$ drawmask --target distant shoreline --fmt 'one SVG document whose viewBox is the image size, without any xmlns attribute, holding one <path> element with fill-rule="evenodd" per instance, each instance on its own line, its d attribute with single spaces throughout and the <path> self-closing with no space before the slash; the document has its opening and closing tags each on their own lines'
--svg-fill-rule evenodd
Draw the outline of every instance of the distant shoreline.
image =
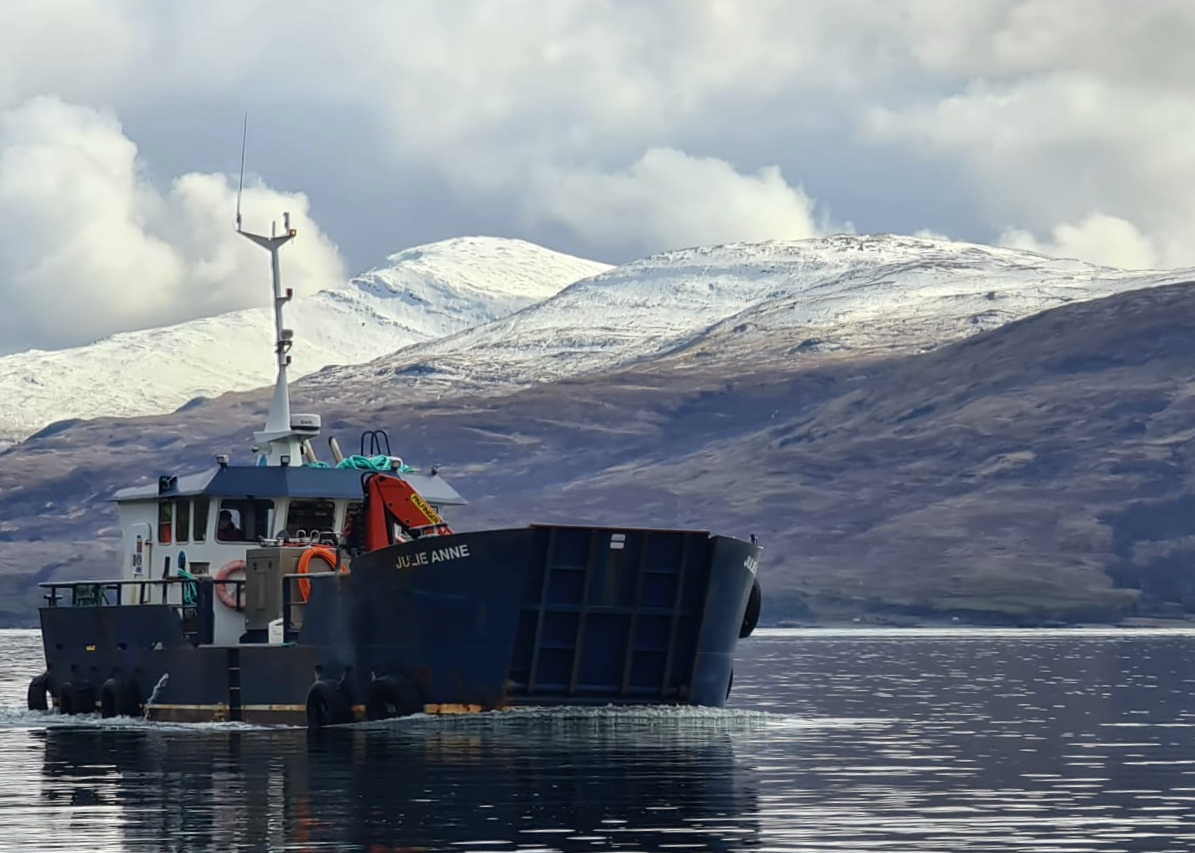
<svg viewBox="0 0 1195 853">
<path fill-rule="evenodd" d="M 1146 628 L 1189 627 L 1195 629 L 1195 616 L 1175 617 L 1129 617 L 1115 622 L 1083 621 L 1069 622 L 1055 621 L 1039 624 L 1024 624 L 984 622 L 942 618 L 884 618 L 781 620 L 760 623 L 760 628 L 803 629 L 831 629 L 835 630 L 856 629 L 926 628 L 931 629 L 948 628 L 1001 629 L 1014 628 L 1052 630 L 1071 628 Z"/>
</svg>

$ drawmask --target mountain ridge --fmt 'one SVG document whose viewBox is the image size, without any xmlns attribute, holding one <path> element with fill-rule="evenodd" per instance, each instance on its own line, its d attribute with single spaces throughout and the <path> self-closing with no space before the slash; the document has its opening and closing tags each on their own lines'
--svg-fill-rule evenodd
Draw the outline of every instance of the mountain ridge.
<svg viewBox="0 0 1195 853">
<path fill-rule="evenodd" d="M 329 367 L 304 379 L 316 387 L 377 381 L 391 375 L 410 393 L 438 396 L 458 388 L 518 387 L 610 369 L 687 346 L 726 327 L 746 334 L 803 329 L 806 348 L 914 351 L 943 344 L 1061 304 L 1185 279 L 1192 271 L 1125 271 L 1023 251 L 941 240 L 890 235 L 837 235 L 805 240 L 729 244 L 663 252 L 578 281 L 549 298 L 500 319 L 356 365 Z"/>
</svg>

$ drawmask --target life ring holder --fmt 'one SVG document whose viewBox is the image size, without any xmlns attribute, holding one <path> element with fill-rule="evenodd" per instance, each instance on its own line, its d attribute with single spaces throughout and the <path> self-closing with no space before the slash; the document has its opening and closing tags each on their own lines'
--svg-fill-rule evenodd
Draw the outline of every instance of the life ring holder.
<svg viewBox="0 0 1195 853">
<path fill-rule="evenodd" d="M 238 571 L 245 572 L 246 568 L 246 563 L 244 559 L 238 558 L 227 563 L 216 573 L 214 586 L 216 594 L 220 601 L 228 608 L 239 611 L 244 610 L 244 602 L 237 600 L 238 596 L 231 592 L 226 582 L 233 573 Z"/>
<path fill-rule="evenodd" d="M 296 568 L 296 573 L 302 575 L 309 574 L 309 565 L 312 559 L 318 558 L 324 561 L 334 572 L 337 567 L 337 554 L 333 549 L 319 545 L 312 545 L 307 548 L 299 558 Z M 310 580 L 306 578 L 301 578 L 297 581 L 302 602 L 307 602 L 310 594 Z M 343 574 L 349 571 L 348 566 L 341 560 L 339 566 L 339 571 Z"/>
</svg>

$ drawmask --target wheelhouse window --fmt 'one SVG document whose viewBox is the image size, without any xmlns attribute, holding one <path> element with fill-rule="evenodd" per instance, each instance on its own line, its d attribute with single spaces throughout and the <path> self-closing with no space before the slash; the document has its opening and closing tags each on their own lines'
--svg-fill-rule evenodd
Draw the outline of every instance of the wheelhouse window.
<svg viewBox="0 0 1195 853">
<path fill-rule="evenodd" d="M 335 505 L 333 501 L 313 499 L 314 500 L 291 500 L 287 514 L 286 531 L 289 536 L 294 537 L 301 534 L 309 536 L 320 533 L 334 531 Z"/>
<path fill-rule="evenodd" d="M 265 499 L 221 499 L 217 521 L 216 540 L 223 542 L 236 542 L 255 541 L 260 537 L 270 537 L 273 524 L 274 501 Z"/>
<path fill-rule="evenodd" d="M 158 505 L 158 542 L 164 544 L 171 544 L 172 538 L 173 501 L 168 500 L 161 500 Z"/>
<path fill-rule="evenodd" d="M 195 542 L 201 542 L 205 541 L 209 515 L 210 500 L 205 497 L 199 497 L 194 500 L 193 505 L 193 524 L 192 537 Z"/>
<path fill-rule="evenodd" d="M 185 542 L 190 540 L 190 500 L 186 498 L 180 498 L 175 500 L 174 513 L 174 537 L 176 542 Z"/>
<path fill-rule="evenodd" d="M 190 541 L 202 542 L 205 538 L 208 515 L 208 501 L 204 498 L 174 498 L 159 500 L 158 505 L 158 520 L 157 541 L 162 544 L 183 543 Z"/>
</svg>

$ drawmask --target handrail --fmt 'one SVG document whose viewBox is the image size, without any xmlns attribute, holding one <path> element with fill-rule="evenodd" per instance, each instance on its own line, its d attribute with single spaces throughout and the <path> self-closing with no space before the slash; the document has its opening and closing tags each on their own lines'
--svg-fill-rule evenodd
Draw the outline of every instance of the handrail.
<svg viewBox="0 0 1195 853">
<path fill-rule="evenodd" d="M 191 585 L 202 582 L 213 583 L 213 578 L 206 576 L 196 576 L 192 578 L 174 577 L 163 578 L 88 580 L 52 581 L 39 582 L 37 587 L 49 590 L 48 594 L 43 595 L 48 607 L 57 607 L 61 598 L 59 590 L 68 590 L 72 592 L 72 606 L 123 606 L 122 588 L 129 586 L 139 587 L 142 591 L 137 604 L 147 604 L 146 588 L 162 587 L 162 603 L 166 604 L 167 593 L 169 586 L 178 584 Z M 80 588 L 93 588 L 96 592 L 96 601 L 94 605 L 76 604 L 78 597 L 77 593 Z M 229 579 L 221 583 L 233 585 L 236 589 L 238 601 L 243 597 L 246 579 Z M 108 602 L 106 594 L 109 590 L 116 592 L 116 602 Z M 180 606 L 188 606 L 189 602 L 183 601 Z"/>
<path fill-rule="evenodd" d="M 77 585 L 107 586 L 150 585 L 178 583 L 215 582 L 211 576 L 199 575 L 191 578 L 176 577 L 162 578 L 106 580 L 40 581 L 37 586 L 44 588 L 57 587 L 69 587 Z M 246 583 L 245 579 L 238 579 L 230 578 L 219 583 L 226 584 L 242 584 Z"/>
<path fill-rule="evenodd" d="M 160 604 L 175 611 L 180 619 L 182 632 L 196 646 L 212 642 L 214 627 L 214 580 L 211 576 L 173 577 L 164 578 L 120 579 L 97 581 L 80 580 L 39 582 L 38 586 L 49 591 L 44 596 L 48 608 L 59 608 L 61 600 L 67 598 L 61 591 L 70 590 L 69 605 L 62 609 L 83 609 L 124 606 L 141 606 L 154 603 L 148 594 L 155 586 L 161 589 Z M 235 585 L 237 602 L 244 598 L 246 579 L 230 579 L 221 583 Z M 140 587 L 136 600 L 126 605 L 122 589 L 129 586 Z M 180 601 L 170 601 L 169 589 L 181 584 Z M 109 598 L 109 592 L 115 592 L 114 601 Z"/>
</svg>

